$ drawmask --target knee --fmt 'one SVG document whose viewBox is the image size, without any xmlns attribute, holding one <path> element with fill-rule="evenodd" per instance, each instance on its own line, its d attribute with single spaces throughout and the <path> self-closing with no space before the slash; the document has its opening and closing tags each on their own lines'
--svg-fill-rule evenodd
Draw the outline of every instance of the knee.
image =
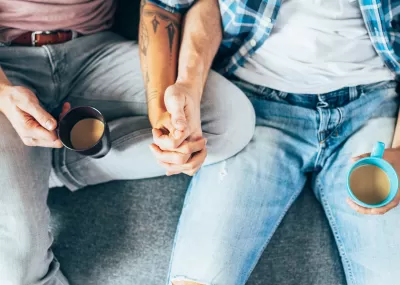
<svg viewBox="0 0 400 285">
<path fill-rule="evenodd" d="M 235 85 L 215 72 L 211 72 L 208 79 L 204 95 L 208 101 L 212 101 L 212 107 L 210 107 L 211 103 L 206 104 L 205 108 L 209 107 L 213 109 L 213 114 L 209 115 L 209 118 L 205 118 L 207 122 L 203 122 L 203 131 L 208 134 L 208 153 L 209 151 L 208 163 L 214 163 L 228 158 L 234 155 L 240 151 L 249 143 L 253 136 L 256 122 L 256 118 L 254 109 L 250 101 L 244 93 Z"/>
</svg>

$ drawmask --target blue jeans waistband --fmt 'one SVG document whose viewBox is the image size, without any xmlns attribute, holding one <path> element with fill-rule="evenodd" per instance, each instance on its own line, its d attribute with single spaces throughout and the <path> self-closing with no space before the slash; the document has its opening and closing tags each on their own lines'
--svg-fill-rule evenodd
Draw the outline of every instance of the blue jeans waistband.
<svg viewBox="0 0 400 285">
<path fill-rule="evenodd" d="M 346 87 L 330 92 L 322 94 L 308 94 L 288 93 L 262 86 L 252 84 L 241 80 L 237 78 L 232 78 L 232 82 L 236 84 L 248 97 L 257 97 L 261 99 L 276 101 L 281 101 L 283 100 L 290 104 L 312 109 L 319 107 L 322 103 L 324 107 L 335 108 L 343 106 L 357 99 L 364 94 L 377 90 L 397 88 L 397 81 L 386 81 L 365 85 L 350 87 Z"/>
</svg>

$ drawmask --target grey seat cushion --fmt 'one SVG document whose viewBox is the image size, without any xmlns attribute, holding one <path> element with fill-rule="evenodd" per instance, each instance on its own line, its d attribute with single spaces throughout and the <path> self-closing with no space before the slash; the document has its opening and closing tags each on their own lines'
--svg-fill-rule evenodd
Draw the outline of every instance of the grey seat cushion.
<svg viewBox="0 0 400 285">
<path fill-rule="evenodd" d="M 54 251 L 61 264 L 62 269 L 73 285 L 164 285 L 175 231 L 189 179 L 183 176 L 135 181 L 121 181 L 91 187 L 72 193 L 65 189 L 59 188 L 50 190 L 49 203 L 52 214 L 52 230 L 55 236 Z M 249 281 L 248 285 L 341 285 L 345 283 L 339 258 L 329 227 L 320 207 L 310 190 L 306 190 L 299 198 L 291 209 L 271 241 Z"/>
</svg>

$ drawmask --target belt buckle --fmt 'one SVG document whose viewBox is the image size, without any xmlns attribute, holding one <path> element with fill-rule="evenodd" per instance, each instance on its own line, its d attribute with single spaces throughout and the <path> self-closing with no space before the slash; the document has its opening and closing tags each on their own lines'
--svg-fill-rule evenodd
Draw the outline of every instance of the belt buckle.
<svg viewBox="0 0 400 285">
<path fill-rule="evenodd" d="M 36 37 L 36 35 L 40 35 L 43 34 L 48 35 L 57 33 L 57 31 L 36 31 L 31 33 L 31 42 L 33 47 L 35 47 L 37 42 Z"/>
<path fill-rule="evenodd" d="M 72 37 L 71 40 L 77 38 L 77 32 L 68 30 L 55 30 L 53 31 L 36 31 L 31 33 L 31 42 L 33 47 L 35 47 L 37 42 L 36 37 L 36 35 L 43 35 L 41 34 L 47 35 L 56 34 L 60 32 L 70 32 L 72 33 Z"/>
</svg>

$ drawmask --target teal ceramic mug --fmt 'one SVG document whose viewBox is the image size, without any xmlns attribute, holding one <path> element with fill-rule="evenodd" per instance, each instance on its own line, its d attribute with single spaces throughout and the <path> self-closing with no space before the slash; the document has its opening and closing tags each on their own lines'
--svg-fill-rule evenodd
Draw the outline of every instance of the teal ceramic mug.
<svg viewBox="0 0 400 285">
<path fill-rule="evenodd" d="M 388 162 L 383 159 L 383 156 L 385 148 L 385 144 L 381 142 L 377 142 L 374 147 L 371 153 L 371 156 L 362 159 L 356 162 L 351 168 L 348 174 L 347 181 L 347 185 L 348 193 L 350 197 L 353 201 L 361 206 L 369 208 L 376 208 L 385 206 L 393 200 L 397 194 L 398 190 L 398 177 L 395 170 Z M 351 186 L 353 182 L 353 188 L 357 188 L 354 184 L 354 178 L 356 174 L 356 170 L 364 166 L 373 166 L 377 167 L 385 173 L 387 177 L 389 183 L 387 196 L 383 197 L 381 201 L 377 201 L 376 203 L 366 202 L 367 199 L 363 199 L 359 191 L 362 191 L 364 189 L 353 189 L 352 191 Z M 375 181 L 373 181 L 375 175 L 370 175 L 367 177 L 365 177 L 365 181 L 362 181 L 367 188 L 372 187 Z M 358 171 L 358 175 L 363 172 Z M 363 179 L 362 175 L 360 179 Z M 371 189 L 367 190 L 371 192 Z"/>
</svg>

